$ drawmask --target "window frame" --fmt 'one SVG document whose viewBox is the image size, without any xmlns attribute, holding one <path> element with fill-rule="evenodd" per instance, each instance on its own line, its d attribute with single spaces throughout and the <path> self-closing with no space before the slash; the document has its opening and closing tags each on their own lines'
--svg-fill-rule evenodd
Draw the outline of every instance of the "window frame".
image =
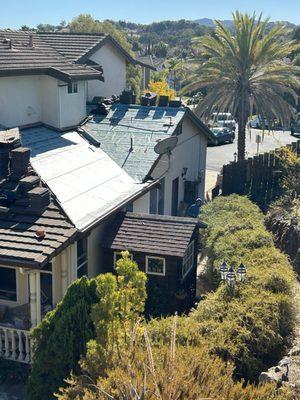
<svg viewBox="0 0 300 400">
<path fill-rule="evenodd" d="M 145 269 L 146 273 L 150 275 L 165 276 L 166 274 L 166 259 L 165 257 L 153 256 L 147 255 L 146 258 L 146 262 Z M 149 265 L 149 259 L 163 260 L 163 272 L 161 273 L 149 271 L 148 267 Z"/>
<path fill-rule="evenodd" d="M 14 305 L 19 303 L 19 272 L 17 272 L 17 268 L 12 267 L 8 266 L 2 266 L 1 264 L 0 268 L 4 269 L 2 268 L 13 270 L 15 271 L 16 290 L 16 294 L 15 296 L 16 300 L 0 299 L 0 304 L 8 304 L 6 305 L 12 304 Z"/>
<path fill-rule="evenodd" d="M 116 262 L 118 261 L 117 256 L 117 255 L 121 255 L 122 252 L 126 250 L 115 250 L 113 253 L 113 270 L 117 269 L 116 268 Z M 133 254 L 129 252 L 129 255 L 132 262 L 133 260 Z"/>
<path fill-rule="evenodd" d="M 77 94 L 78 92 L 78 83 L 76 82 L 70 82 L 69 84 L 68 82 L 67 89 L 67 93 L 70 94 Z"/>
<path fill-rule="evenodd" d="M 193 239 L 189 244 L 185 252 L 182 262 L 182 279 L 186 279 L 185 278 L 190 272 L 193 269 L 195 260 L 194 261 L 195 249 L 195 240 Z M 189 260 L 192 259 L 192 263 L 189 265 L 191 265 L 184 273 L 184 265 L 188 262 L 185 262 L 185 259 L 187 259 L 187 261 L 191 261 Z M 191 249 L 191 253 L 190 251 Z"/>
<path fill-rule="evenodd" d="M 79 239 L 76 243 L 77 246 L 76 251 L 77 249 L 76 267 L 76 273 L 77 279 L 85 275 L 78 276 L 78 271 L 86 265 L 87 265 L 87 272 L 86 276 L 88 276 L 88 237 L 86 237 Z M 80 241 L 84 241 L 85 240 L 86 242 L 86 252 L 81 255 L 80 258 L 82 258 L 82 256 L 85 256 L 84 260 L 79 264 L 78 248 L 78 244 Z"/>
</svg>

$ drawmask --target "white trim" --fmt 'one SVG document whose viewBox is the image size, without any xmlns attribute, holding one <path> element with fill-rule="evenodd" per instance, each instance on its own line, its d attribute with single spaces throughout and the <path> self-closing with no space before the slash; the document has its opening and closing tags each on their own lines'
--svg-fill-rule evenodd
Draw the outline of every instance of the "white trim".
<svg viewBox="0 0 300 400">
<path fill-rule="evenodd" d="M 194 266 L 195 247 L 195 244 L 193 239 L 189 244 L 185 252 L 182 262 L 182 279 L 183 279 L 187 276 Z M 192 263 L 189 265 L 191 265 L 187 271 L 183 274 L 183 268 L 185 261 L 189 261 L 192 256 Z M 192 253 L 191 255 L 190 253 L 190 249 Z"/>
<path fill-rule="evenodd" d="M 114 251 L 114 257 L 113 268 L 115 271 L 116 267 L 116 262 L 118 261 L 117 259 L 117 255 L 121 255 L 121 253 L 125 250 L 116 250 L 118 251 Z M 130 253 L 129 254 L 131 261 L 133 261 L 133 255 L 134 254 Z"/>
<path fill-rule="evenodd" d="M 165 258 L 161 257 L 153 256 L 146 256 L 146 273 L 148 274 L 161 276 L 165 276 L 166 268 L 166 262 Z M 149 259 L 163 260 L 163 273 L 160 273 L 148 271 L 148 263 Z"/>
</svg>

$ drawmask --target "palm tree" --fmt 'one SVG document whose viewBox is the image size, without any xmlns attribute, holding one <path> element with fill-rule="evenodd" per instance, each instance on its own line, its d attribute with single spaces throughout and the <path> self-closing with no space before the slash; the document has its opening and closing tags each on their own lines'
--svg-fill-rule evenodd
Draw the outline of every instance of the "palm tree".
<svg viewBox="0 0 300 400">
<path fill-rule="evenodd" d="M 220 21 L 216 21 L 216 31 L 211 35 L 207 35 L 198 39 L 202 61 L 195 73 L 189 80 L 189 84 L 183 89 L 185 93 L 193 90 L 206 88 L 207 94 L 199 104 L 196 112 L 207 121 L 213 112 L 232 112 L 238 123 L 238 160 L 243 160 L 245 156 L 245 147 L 246 125 L 254 109 L 261 120 L 270 122 L 277 118 L 284 126 L 289 125 L 293 110 L 292 104 L 297 102 L 296 90 L 300 87 L 299 73 L 300 68 L 286 62 L 285 57 L 300 47 L 294 40 L 289 41 L 283 40 L 286 33 L 285 27 L 281 25 L 275 26 L 269 31 L 267 30 L 268 20 L 263 21 L 261 15 L 256 22 L 255 15 L 243 14 L 236 11 L 233 15 L 234 30 L 225 27 Z"/>
</svg>

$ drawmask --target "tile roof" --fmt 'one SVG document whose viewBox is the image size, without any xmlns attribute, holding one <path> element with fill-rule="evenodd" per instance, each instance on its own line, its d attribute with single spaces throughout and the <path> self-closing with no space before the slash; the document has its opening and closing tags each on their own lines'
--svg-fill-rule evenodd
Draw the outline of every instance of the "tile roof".
<svg viewBox="0 0 300 400">
<path fill-rule="evenodd" d="M 63 133 L 41 126 L 21 131 L 21 141 L 23 145 L 31 149 L 31 163 L 41 178 L 51 190 L 59 203 L 76 227 L 82 231 L 88 229 L 110 213 L 132 201 L 135 196 L 139 196 L 152 187 L 150 183 L 143 184 L 137 183 L 102 150 L 91 145 L 75 131 Z"/>
<path fill-rule="evenodd" d="M 59 33 L 42 33 L 38 33 L 41 40 L 42 40 L 55 49 L 69 60 L 76 61 L 86 54 L 90 50 L 101 43 L 106 36 L 106 35 L 79 34 Z"/>
<path fill-rule="evenodd" d="M 0 76 L 5 76 L 31 74 L 46 74 L 65 81 L 89 79 L 103 79 L 102 72 L 88 66 L 80 64 L 75 64 L 63 56 L 46 42 L 40 39 L 37 33 L 17 31 L 0 31 Z M 33 39 L 33 46 L 30 48 L 29 41 L 31 35 Z"/>
<path fill-rule="evenodd" d="M 120 212 L 105 232 L 102 243 L 103 247 L 110 248 L 116 250 L 124 250 L 140 252 L 156 255 L 176 256 L 182 258 L 191 239 L 195 230 L 198 226 L 198 220 L 182 217 L 173 217 L 160 215 L 125 212 Z"/>
<path fill-rule="evenodd" d="M 134 65 L 138 64 L 142 66 L 145 66 L 156 71 L 156 69 L 151 63 L 149 65 L 142 60 L 136 59 L 115 40 L 112 36 L 103 34 L 94 34 L 72 33 L 49 32 L 49 33 L 38 32 L 37 34 L 43 41 L 47 43 L 65 57 L 75 62 L 86 62 L 89 57 L 105 44 L 109 43 L 119 50 L 128 61 Z"/>
<path fill-rule="evenodd" d="M 47 264 L 51 258 L 57 254 L 71 242 L 74 241 L 77 231 L 57 202 L 50 195 L 50 203 L 49 200 L 49 190 L 42 185 L 39 178 L 31 167 L 25 167 L 24 173 L 17 178 L 13 173 L 12 160 L 10 175 L 0 178 L 0 264 L 14 266 L 34 268 L 40 268 Z M 19 147 L 17 156 L 18 158 L 21 154 L 29 150 Z M 45 236 L 39 238 L 37 234 L 38 229 L 45 231 Z M 3 142 L 2 139 L 0 148 L 3 158 L 6 153 L 3 149 Z"/>
<path fill-rule="evenodd" d="M 161 140 L 173 135 L 177 127 L 186 115 L 198 126 L 200 132 L 209 137 L 213 136 L 209 129 L 186 107 L 154 107 L 134 105 L 127 105 L 119 103 L 115 103 L 111 108 L 107 116 L 94 116 L 94 119 L 82 126 L 87 138 L 99 143 L 101 148 L 121 167 L 131 176 L 137 181 L 143 181 L 149 174 L 158 156 L 154 151 L 154 146 Z M 133 151 L 130 151 L 131 141 L 133 145 Z"/>
<path fill-rule="evenodd" d="M 142 181 L 147 176 L 158 156 L 154 151 L 154 147 L 158 141 L 171 136 L 183 118 L 186 111 L 184 107 L 177 108 L 165 107 L 149 107 L 143 106 L 127 105 L 116 103 L 111 109 L 108 115 L 104 117 L 99 116 L 95 116 L 93 121 L 87 123 L 82 127 L 88 134 L 93 139 L 100 143 L 100 148 L 104 151 L 121 167 L 131 176 L 137 181 Z M 131 138 L 133 145 L 133 152 L 129 151 L 131 144 Z M 170 121 L 172 121 L 172 125 L 170 127 Z"/>
</svg>

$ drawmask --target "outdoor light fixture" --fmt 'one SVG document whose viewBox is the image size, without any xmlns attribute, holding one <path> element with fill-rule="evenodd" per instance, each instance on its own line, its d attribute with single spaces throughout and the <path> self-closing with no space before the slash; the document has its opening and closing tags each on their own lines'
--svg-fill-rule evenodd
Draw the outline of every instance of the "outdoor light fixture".
<svg viewBox="0 0 300 400">
<path fill-rule="evenodd" d="M 230 267 L 226 275 L 226 280 L 227 284 L 230 289 L 234 288 L 236 280 L 236 275 L 233 268 L 231 267 Z"/>
<path fill-rule="evenodd" d="M 238 268 L 237 270 L 237 274 L 239 281 L 243 282 L 245 280 L 246 274 L 246 267 L 241 263 Z"/>
<path fill-rule="evenodd" d="M 224 261 L 220 268 L 221 280 L 225 281 L 226 280 L 226 276 L 228 271 L 228 267 L 226 262 Z"/>
<path fill-rule="evenodd" d="M 183 167 L 182 172 L 182 174 L 181 175 L 184 180 L 186 179 L 186 176 L 188 168 L 187 167 Z"/>
</svg>

